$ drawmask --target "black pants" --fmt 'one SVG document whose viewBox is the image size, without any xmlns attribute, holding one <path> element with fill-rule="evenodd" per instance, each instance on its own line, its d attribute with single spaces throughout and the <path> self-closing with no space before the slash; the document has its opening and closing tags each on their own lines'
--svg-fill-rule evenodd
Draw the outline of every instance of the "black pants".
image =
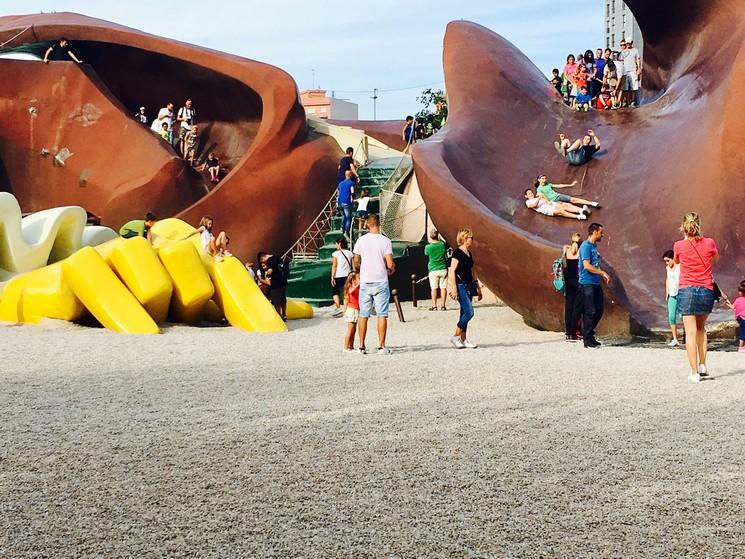
<svg viewBox="0 0 745 559">
<path fill-rule="evenodd" d="M 595 329 L 602 317 L 604 312 L 604 304 L 603 293 L 600 285 L 580 285 L 583 306 L 584 306 L 582 314 L 583 320 L 582 334 L 585 342 L 594 339 Z"/>
<path fill-rule="evenodd" d="M 578 283 L 575 281 L 565 283 L 565 311 L 564 315 L 565 325 L 565 332 L 567 336 L 576 336 L 578 332 L 578 326 L 583 307 L 581 294 Z"/>
</svg>

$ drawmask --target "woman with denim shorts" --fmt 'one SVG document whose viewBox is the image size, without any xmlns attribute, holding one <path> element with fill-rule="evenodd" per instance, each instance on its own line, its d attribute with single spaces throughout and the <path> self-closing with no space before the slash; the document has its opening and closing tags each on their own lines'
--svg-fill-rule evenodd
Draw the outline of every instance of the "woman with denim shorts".
<svg viewBox="0 0 745 559">
<path fill-rule="evenodd" d="M 712 265 L 719 260 L 719 255 L 714 239 L 703 237 L 699 216 L 692 211 L 684 216 L 680 230 L 684 238 L 673 245 L 675 262 L 680 264 L 679 288 L 677 297 L 678 311 L 683 317 L 686 349 L 691 372 L 688 378 L 691 382 L 698 382 L 709 374 L 706 364 L 707 340 L 705 324 L 715 302 L 715 297 Z"/>
<path fill-rule="evenodd" d="M 475 295 L 480 302 L 482 298 L 482 292 L 474 267 L 474 262 L 471 250 L 473 242 L 473 232 L 469 229 L 462 229 L 458 232 L 456 240 L 459 247 L 453 252 L 448 274 L 448 290 L 451 298 L 458 301 L 460 305 L 460 314 L 454 335 L 451 339 L 451 343 L 458 349 L 468 348 L 472 349 L 479 346 L 467 341 L 467 329 L 469 321 L 473 318 L 474 314 L 472 299 Z"/>
</svg>

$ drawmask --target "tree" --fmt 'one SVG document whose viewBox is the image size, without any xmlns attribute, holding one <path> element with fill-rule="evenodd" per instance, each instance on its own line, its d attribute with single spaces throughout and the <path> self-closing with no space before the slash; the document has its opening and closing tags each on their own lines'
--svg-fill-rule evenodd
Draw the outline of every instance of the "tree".
<svg viewBox="0 0 745 559">
<path fill-rule="evenodd" d="M 417 121 L 423 123 L 427 130 L 436 131 L 440 129 L 445 123 L 448 114 L 447 99 L 445 92 L 441 89 L 435 90 L 428 88 L 423 91 L 416 99 L 424 107 L 416 115 Z"/>
</svg>

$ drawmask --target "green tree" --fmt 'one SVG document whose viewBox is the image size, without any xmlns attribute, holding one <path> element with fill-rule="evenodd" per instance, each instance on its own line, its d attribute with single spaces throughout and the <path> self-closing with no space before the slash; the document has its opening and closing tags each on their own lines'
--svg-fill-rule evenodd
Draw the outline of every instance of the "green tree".
<svg viewBox="0 0 745 559">
<path fill-rule="evenodd" d="M 444 91 L 440 89 L 435 90 L 429 88 L 424 90 L 416 99 L 423 107 L 416 115 L 417 121 L 422 122 L 427 128 L 436 131 L 444 125 L 448 114 L 447 99 Z"/>
</svg>

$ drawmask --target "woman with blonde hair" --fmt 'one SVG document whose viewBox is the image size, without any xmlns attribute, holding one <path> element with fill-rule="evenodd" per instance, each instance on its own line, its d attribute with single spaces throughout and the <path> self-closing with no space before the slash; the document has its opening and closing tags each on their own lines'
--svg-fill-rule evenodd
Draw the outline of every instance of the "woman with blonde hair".
<svg viewBox="0 0 745 559">
<path fill-rule="evenodd" d="M 579 322 L 582 312 L 582 298 L 579 289 L 579 248 L 582 241 L 582 237 L 580 233 L 574 233 L 571 238 L 571 244 L 563 246 L 562 265 L 564 284 L 565 308 L 565 340 L 568 342 L 574 342 L 578 341 Z"/>
<path fill-rule="evenodd" d="M 451 339 L 451 343 L 458 349 L 468 348 L 473 349 L 479 346 L 467 341 L 467 330 L 468 324 L 474 315 L 472 299 L 475 295 L 480 302 L 482 298 L 482 292 L 474 266 L 474 261 L 471 251 L 473 240 L 473 233 L 470 229 L 464 228 L 458 231 L 456 239 L 458 248 L 453 251 L 448 272 L 448 291 L 451 298 L 458 301 L 460 305 L 460 314 L 454 335 Z"/>
<path fill-rule="evenodd" d="M 691 211 L 684 216 L 680 229 L 684 238 L 674 244 L 674 262 L 680 264 L 680 271 L 678 297 L 678 311 L 683 317 L 686 350 L 691 372 L 688 378 L 691 382 L 698 382 L 709 374 L 706 364 L 707 346 L 707 334 L 705 328 L 706 321 L 713 308 L 716 299 L 712 268 L 712 264 L 719 260 L 719 254 L 714 240 L 703 236 L 699 215 Z"/>
</svg>

